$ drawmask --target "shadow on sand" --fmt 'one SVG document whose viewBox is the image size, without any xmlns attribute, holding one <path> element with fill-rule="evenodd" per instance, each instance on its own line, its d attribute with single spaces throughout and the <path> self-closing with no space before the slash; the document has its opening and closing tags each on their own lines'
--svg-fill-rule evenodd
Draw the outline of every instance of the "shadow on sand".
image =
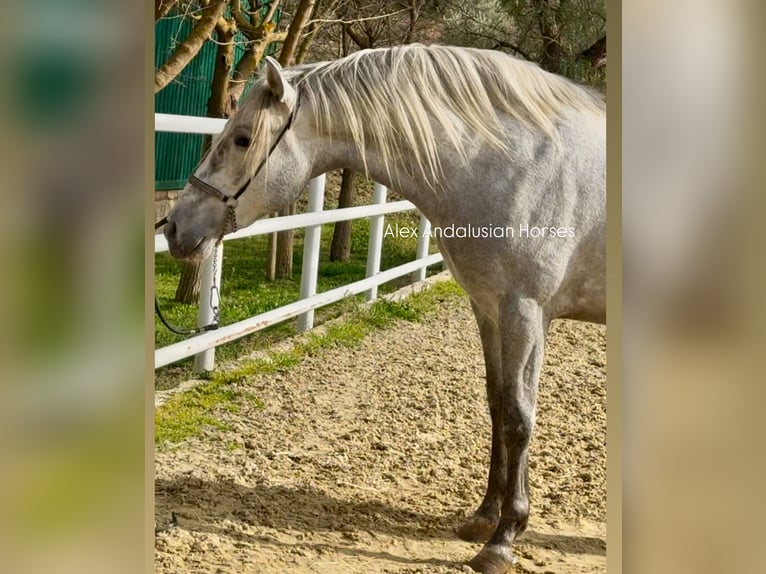
<svg viewBox="0 0 766 574">
<path fill-rule="evenodd" d="M 251 487 L 241 485 L 231 480 L 207 481 L 192 477 L 179 476 L 171 480 L 160 479 L 154 484 L 157 526 L 168 524 L 172 513 L 178 514 L 182 526 L 186 529 L 237 537 L 247 542 L 280 546 L 285 544 L 271 538 L 225 531 L 220 525 L 222 519 L 282 530 L 317 532 L 368 531 L 372 533 L 415 539 L 456 539 L 454 529 L 464 517 L 463 512 L 441 515 L 411 511 L 377 500 L 351 500 L 334 497 L 316 489 L 302 487 L 294 489 L 283 486 L 258 485 Z M 605 540 L 595 537 L 548 534 L 529 529 L 519 538 L 520 543 L 570 553 L 604 556 L 606 552 Z M 382 553 L 368 553 L 362 549 L 333 547 L 334 551 L 345 552 L 358 556 L 384 557 L 390 560 L 406 562 L 418 562 Z M 435 565 L 453 563 L 437 560 L 423 561 Z M 317 548 L 327 545 L 317 544 Z"/>
</svg>

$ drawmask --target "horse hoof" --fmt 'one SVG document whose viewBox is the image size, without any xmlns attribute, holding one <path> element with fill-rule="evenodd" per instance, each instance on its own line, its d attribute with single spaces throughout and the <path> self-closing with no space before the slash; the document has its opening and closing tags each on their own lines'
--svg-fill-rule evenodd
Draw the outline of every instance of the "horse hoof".
<svg viewBox="0 0 766 574">
<path fill-rule="evenodd" d="M 461 526 L 456 531 L 457 536 L 461 539 L 468 542 L 486 542 L 496 530 L 497 522 L 488 519 L 477 515 L 475 515 L 470 518 Z"/>
<path fill-rule="evenodd" d="M 485 574 L 505 574 L 511 571 L 516 560 L 511 554 L 511 561 L 486 547 L 484 547 L 472 560 L 468 562 L 468 566 L 478 573 Z"/>
</svg>

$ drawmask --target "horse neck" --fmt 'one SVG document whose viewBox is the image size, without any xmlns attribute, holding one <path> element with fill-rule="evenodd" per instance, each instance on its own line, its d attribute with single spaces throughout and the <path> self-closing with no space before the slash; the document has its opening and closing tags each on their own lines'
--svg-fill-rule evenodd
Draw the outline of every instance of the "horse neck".
<svg viewBox="0 0 766 574">
<path fill-rule="evenodd" d="M 349 139 L 319 135 L 313 138 L 314 156 L 312 178 L 328 171 L 339 169 L 351 169 L 364 173 L 373 180 L 395 191 L 418 207 L 428 217 L 432 217 L 432 213 L 437 205 L 433 191 L 423 178 L 417 178 L 407 174 L 407 170 L 403 169 L 403 159 L 399 158 L 396 164 L 388 167 L 381 161 L 380 156 L 374 149 L 367 149 L 364 159 L 354 142 Z"/>
</svg>

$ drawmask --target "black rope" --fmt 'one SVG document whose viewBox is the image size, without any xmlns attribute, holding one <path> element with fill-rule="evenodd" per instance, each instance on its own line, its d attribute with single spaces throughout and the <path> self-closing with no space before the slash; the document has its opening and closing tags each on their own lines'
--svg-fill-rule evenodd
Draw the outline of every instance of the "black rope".
<svg viewBox="0 0 766 574">
<path fill-rule="evenodd" d="M 201 327 L 189 328 L 185 328 L 174 325 L 166 319 L 161 310 L 157 297 L 155 296 L 155 311 L 162 324 L 170 331 L 176 334 L 184 336 L 194 335 L 218 329 L 219 325 L 217 318 L 213 323 Z M 155 231 L 166 223 L 168 218 L 164 217 L 155 224 Z"/>
<path fill-rule="evenodd" d="M 176 334 L 185 336 L 198 334 L 218 329 L 219 325 L 218 323 L 213 323 L 200 327 L 189 329 L 182 328 L 174 325 L 167 320 L 162 313 L 156 295 L 155 298 L 155 310 L 157 315 L 164 326 L 170 331 Z"/>
</svg>

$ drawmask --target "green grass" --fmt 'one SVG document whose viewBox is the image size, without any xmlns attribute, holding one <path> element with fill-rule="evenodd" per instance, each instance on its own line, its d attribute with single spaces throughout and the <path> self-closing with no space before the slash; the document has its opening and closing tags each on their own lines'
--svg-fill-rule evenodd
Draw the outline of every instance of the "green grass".
<svg viewBox="0 0 766 574">
<path fill-rule="evenodd" d="M 251 392 L 223 380 L 214 379 L 185 392 L 173 396 L 164 404 L 155 410 L 155 444 L 176 444 L 198 434 L 206 427 L 222 430 L 229 430 L 228 425 L 215 416 L 215 411 L 220 408 L 230 412 L 238 412 L 244 402 L 256 407 L 262 407 L 260 400 Z"/>
<path fill-rule="evenodd" d="M 252 377 L 286 371 L 298 364 L 307 356 L 316 356 L 324 350 L 335 347 L 346 348 L 358 347 L 371 332 L 393 326 L 398 321 L 419 322 L 442 303 L 457 300 L 465 294 L 453 280 L 438 283 L 399 301 L 379 300 L 369 306 L 358 306 L 346 316 L 331 324 L 321 332 L 310 332 L 301 337 L 289 351 L 270 351 L 263 357 L 245 359 L 239 362 L 235 368 L 217 371 L 211 374 L 208 381 L 187 392 L 177 394 L 155 411 L 155 444 L 162 446 L 176 444 L 199 434 L 206 428 L 228 430 L 228 426 L 216 416 L 216 411 L 222 409 L 232 412 L 238 412 L 244 403 L 257 407 L 263 406 L 259 399 L 247 389 L 247 381 Z M 228 441 L 225 448 L 237 448 Z"/>
<path fill-rule="evenodd" d="M 258 236 L 225 243 L 220 312 L 221 325 L 227 325 L 290 303 L 299 299 L 304 236 L 302 229 L 295 233 L 294 254 L 294 274 L 292 279 L 282 279 L 270 282 L 265 277 L 267 242 L 267 236 Z M 352 221 L 352 234 L 351 259 L 347 262 L 330 262 L 329 254 L 334 224 L 322 226 L 319 272 L 317 289 L 319 293 L 365 278 L 367 250 L 369 236 L 369 219 L 361 219 Z M 181 266 L 167 254 L 156 254 L 155 259 L 155 289 L 164 314 L 174 323 L 184 326 L 196 325 L 197 305 L 173 303 Z M 216 349 L 218 363 L 229 361 L 255 350 L 266 349 L 275 342 L 296 334 L 295 319 L 271 327 Z M 417 238 L 385 237 L 383 247 L 381 269 L 385 270 L 412 261 L 415 257 Z M 191 377 L 191 358 L 177 364 L 156 371 L 156 388 L 165 389 L 174 386 L 178 380 Z M 316 310 L 315 324 L 319 324 L 354 308 L 362 299 L 362 295 Z M 184 339 L 167 331 L 155 316 L 155 349 Z M 419 215 L 413 211 L 388 215 L 384 222 L 403 226 L 417 225 Z M 404 277 L 383 285 L 378 289 L 381 294 L 391 292 L 408 283 L 409 279 Z M 361 184 L 357 204 L 365 204 L 364 195 L 370 192 Z M 325 208 L 332 208 L 336 200 L 328 197 Z M 440 272 L 440 266 L 433 266 L 429 273 Z M 437 251 L 432 241 L 431 252 Z"/>
</svg>

